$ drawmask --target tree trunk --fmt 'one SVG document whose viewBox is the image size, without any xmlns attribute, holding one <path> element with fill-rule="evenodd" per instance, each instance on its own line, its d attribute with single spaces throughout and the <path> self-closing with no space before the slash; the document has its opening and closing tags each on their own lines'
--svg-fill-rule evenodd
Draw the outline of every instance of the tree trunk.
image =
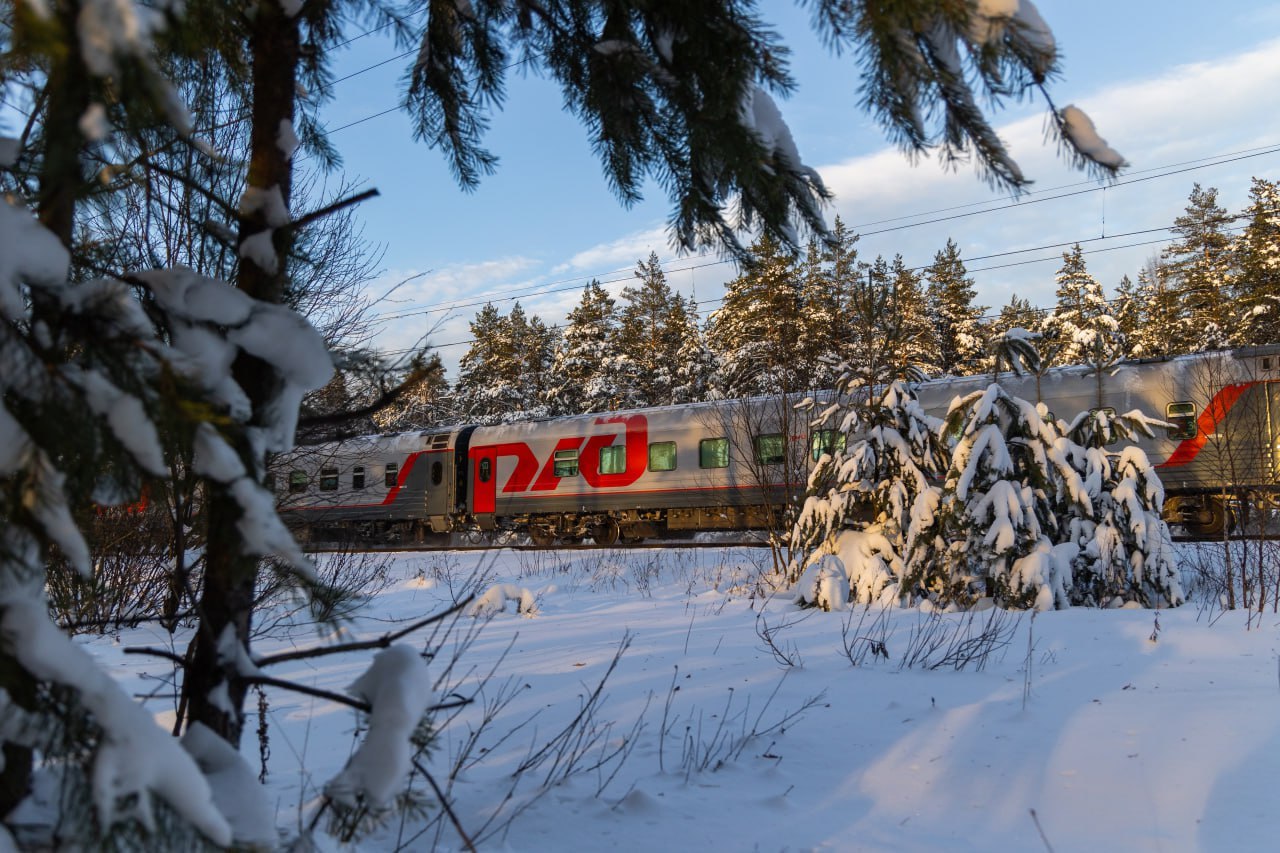
<svg viewBox="0 0 1280 853">
<path fill-rule="evenodd" d="M 189 722 L 202 722 L 237 747 L 243 730 L 243 705 L 247 687 L 231 660 L 220 659 L 218 642 L 230 630 L 241 647 L 248 648 L 259 559 L 244 554 L 237 525 L 243 510 L 227 493 L 209 484 L 206 578 L 199 607 L 201 624 L 195 638 L 192 661 L 183 684 Z M 291 187 L 291 160 L 278 144 L 282 122 L 293 120 L 299 41 L 297 23 L 275 3 L 256 4 L 250 47 L 252 66 L 252 122 L 247 186 L 261 190 L 277 187 L 287 204 Z M 250 296 L 266 302 L 281 303 L 286 286 L 285 262 L 292 237 L 289 228 L 279 228 L 272 234 L 277 270 L 264 269 L 249 257 L 242 258 L 237 286 Z M 253 427 L 266 424 L 267 411 L 280 389 L 281 379 L 270 365 L 242 353 L 233 366 L 233 376 L 253 404 Z M 241 216 L 238 243 L 269 228 L 264 208 Z M 251 468 L 260 479 L 265 460 L 254 457 Z M 242 455 L 256 452 L 242 447 Z"/>
<path fill-rule="evenodd" d="M 67 47 L 66 55 L 51 64 L 46 89 L 48 93 L 44 143 L 40 166 L 37 205 L 38 221 L 55 234 L 66 249 L 71 250 L 76 202 L 84 186 L 80 162 L 82 139 L 78 123 L 90 102 L 90 77 L 81 57 L 76 25 L 82 4 L 72 1 L 56 4 L 55 13 L 63 31 L 63 40 Z M 0 817 L 4 816 L 28 794 L 34 755 L 30 749 L 6 742 L 2 750 L 3 766 L 0 770 Z M 0 649 L 0 685 L 17 707 L 34 711 L 37 702 L 36 680 L 15 658 Z M 47 306 L 35 304 L 34 316 L 53 324 L 57 321 Z"/>
</svg>

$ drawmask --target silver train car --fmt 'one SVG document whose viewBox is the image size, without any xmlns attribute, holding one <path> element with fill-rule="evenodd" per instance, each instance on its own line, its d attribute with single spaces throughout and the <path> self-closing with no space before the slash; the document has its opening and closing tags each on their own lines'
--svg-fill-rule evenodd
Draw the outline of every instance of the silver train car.
<svg viewBox="0 0 1280 853">
<path fill-rule="evenodd" d="M 803 488 L 808 467 L 840 440 L 832 430 L 811 430 L 790 399 L 760 398 L 583 415 L 495 426 L 465 426 L 396 435 L 366 437 L 299 449 L 275 462 L 275 482 L 281 515 L 305 540 L 413 544 L 448 541 L 449 534 L 466 531 L 525 533 L 538 546 L 591 540 L 602 545 L 705 531 L 767 529 L 786 495 Z M 1156 465 L 1166 489 L 1165 517 L 1196 536 L 1219 536 L 1242 509 L 1280 495 L 1280 346 L 1123 362 L 1099 374 L 1082 367 L 1054 368 L 1037 377 L 1000 373 L 999 382 L 1013 395 L 1042 402 L 1059 418 L 1099 408 L 1121 414 L 1136 409 L 1165 422 L 1154 437 L 1136 441 Z M 954 399 L 991 383 L 989 375 L 924 382 L 916 388 L 925 409 L 941 419 Z"/>
</svg>

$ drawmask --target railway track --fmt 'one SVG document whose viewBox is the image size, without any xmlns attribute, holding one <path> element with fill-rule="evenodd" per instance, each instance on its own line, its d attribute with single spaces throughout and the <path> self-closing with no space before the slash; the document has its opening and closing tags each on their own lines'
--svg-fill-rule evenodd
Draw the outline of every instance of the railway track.
<svg viewBox="0 0 1280 853">
<path fill-rule="evenodd" d="M 605 546 L 587 542 L 571 544 L 567 543 L 542 546 L 526 542 L 497 543 L 493 542 L 423 543 L 394 543 L 382 544 L 360 543 L 303 543 L 303 551 L 310 553 L 340 553 L 347 552 L 370 553 L 482 551 L 500 550 L 523 551 L 615 551 L 677 549 L 749 548 L 766 548 L 769 544 L 763 540 L 702 542 L 682 540 L 648 540 L 641 542 Z"/>
<path fill-rule="evenodd" d="M 424 553 L 505 550 L 525 552 L 548 551 L 620 551 L 678 549 L 755 548 L 767 548 L 769 543 L 761 540 L 717 541 L 707 542 L 680 540 L 649 540 L 642 542 L 605 546 L 587 542 L 570 544 L 566 543 L 544 546 L 521 542 L 392 543 L 383 544 L 322 542 L 305 543 L 302 548 L 309 553 L 340 553 L 344 552 L 377 553 L 417 552 Z M 1228 535 L 1227 542 L 1280 540 L 1280 531 L 1261 532 L 1238 532 Z M 1221 544 L 1223 537 L 1204 537 L 1175 532 L 1172 538 L 1175 543 Z"/>
</svg>

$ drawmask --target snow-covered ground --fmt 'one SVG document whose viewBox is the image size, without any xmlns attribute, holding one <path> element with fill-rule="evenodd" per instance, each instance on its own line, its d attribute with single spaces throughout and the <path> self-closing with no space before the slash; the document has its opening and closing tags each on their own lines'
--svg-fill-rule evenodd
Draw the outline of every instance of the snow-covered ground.
<svg viewBox="0 0 1280 853">
<path fill-rule="evenodd" d="M 1280 814 L 1273 809 L 1275 768 L 1280 767 L 1280 617 L 1206 611 L 1195 603 L 1167 612 L 1085 609 L 1022 615 L 991 611 L 966 615 L 856 609 L 847 613 L 799 612 L 786 598 L 751 595 L 767 552 L 761 549 L 670 550 L 408 554 L 388 558 L 385 587 L 336 635 L 318 636 L 314 625 L 259 620 L 270 632 L 255 643 L 255 655 L 381 634 L 451 604 L 477 574 L 485 577 L 487 615 L 457 619 L 447 640 L 437 625 L 405 638 L 420 648 L 441 647 L 428 669 L 444 679 L 438 696 L 482 694 L 447 723 L 425 765 L 439 784 L 451 784 L 458 821 L 481 850 L 976 850 L 1263 850 L 1280 843 Z M 287 836 L 309 821 L 322 785 L 340 771 L 357 743 L 354 712 L 335 703 L 273 689 L 267 691 L 269 742 L 267 787 L 278 825 Z M 81 638 L 134 692 L 158 694 L 147 703 L 163 726 L 173 719 L 166 664 L 122 649 L 169 642 L 161 629 L 142 627 L 111 638 Z M 975 631 L 992 624 L 1001 637 L 984 666 L 905 667 L 903 658 L 921 651 L 911 636 L 931 627 L 953 641 L 967 624 Z M 281 664 L 268 674 L 339 692 L 361 675 L 372 654 L 364 652 Z M 359 849 L 459 849 L 459 834 L 443 820 L 419 836 L 423 820 L 396 818 L 358 843 Z M 556 737 L 574 719 L 629 640 L 602 693 L 570 737 Z M 488 706 L 505 704 L 467 748 Z M 250 733 L 243 754 L 258 768 L 259 743 Z M 532 761 L 510 796 L 515 769 Z M 451 674 L 445 661 L 460 650 Z"/>
</svg>

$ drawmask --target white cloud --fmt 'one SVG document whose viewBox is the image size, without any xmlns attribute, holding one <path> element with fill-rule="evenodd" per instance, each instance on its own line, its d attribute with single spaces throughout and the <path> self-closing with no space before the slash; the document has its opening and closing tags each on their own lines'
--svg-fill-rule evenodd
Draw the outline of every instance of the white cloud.
<svg viewBox="0 0 1280 853">
<path fill-rule="evenodd" d="M 552 268 L 550 272 L 555 275 L 576 271 L 591 270 L 593 275 L 602 275 L 634 267 L 637 261 L 646 259 L 651 251 L 655 251 L 665 259 L 673 254 L 668 246 L 666 227 L 658 226 L 623 236 L 613 241 L 590 247 L 575 254 L 567 261 Z"/>
<path fill-rule="evenodd" d="M 1038 180 L 1029 196 L 1011 209 L 906 228 L 866 237 L 861 244 L 863 255 L 902 253 L 909 266 L 927 264 L 949 236 L 956 239 L 966 257 L 1094 237 L 1124 232 L 1167 225 L 1181 211 L 1193 181 L 1220 188 L 1220 203 L 1231 209 L 1244 205 L 1250 175 L 1275 175 L 1275 158 L 1259 158 L 1126 184 L 1156 167 L 1280 142 L 1280 115 L 1273 108 L 1280 85 L 1280 40 L 1216 61 L 1184 65 L 1143 81 L 1119 82 L 1094 94 L 1071 98 L 1095 120 L 1101 134 L 1131 162 L 1130 172 L 1117 186 L 1053 201 L 1036 202 L 1037 194 L 1047 196 L 1090 187 L 1080 174 L 1067 169 L 1044 139 L 1044 114 L 1020 118 L 1001 127 L 999 132 L 1027 175 Z M 855 230 L 865 233 L 1008 203 L 981 188 L 968 166 L 949 173 L 931 159 L 912 164 L 896 150 L 887 149 L 818 169 L 838 198 L 833 209 Z M 993 307 L 1007 302 L 1012 291 L 1043 305 L 1053 300 L 1055 262 L 976 273 L 980 299 Z M 1152 246 L 1089 255 L 1090 270 L 1108 287 L 1114 287 L 1123 273 L 1135 274 L 1142 261 L 1160 248 Z M 1048 251 L 970 264 L 978 268 L 1056 254 Z M 974 207 L 922 216 L 918 213 L 983 201 Z M 1122 244 L 1161 237 L 1154 234 L 1118 241 Z M 1116 244 L 1099 242 L 1084 248 L 1101 248 Z M 882 221 L 912 215 L 898 223 Z"/>
</svg>

